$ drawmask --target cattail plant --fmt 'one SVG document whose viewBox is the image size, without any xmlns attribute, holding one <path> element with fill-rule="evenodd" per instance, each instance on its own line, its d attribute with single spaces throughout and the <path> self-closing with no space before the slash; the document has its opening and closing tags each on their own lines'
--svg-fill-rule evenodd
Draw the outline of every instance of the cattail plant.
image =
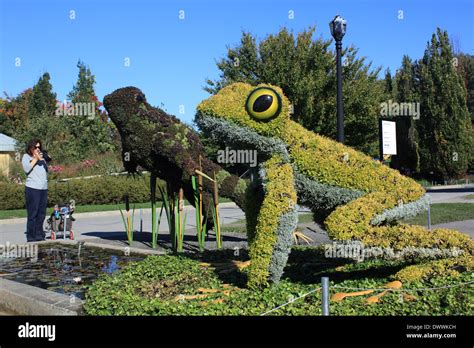
<svg viewBox="0 0 474 348">
<path fill-rule="evenodd" d="M 195 208 L 196 228 L 198 243 L 200 251 L 204 251 L 205 247 L 205 238 L 206 228 L 207 222 L 203 221 L 202 200 L 202 176 L 198 174 L 198 178 L 192 175 L 192 185 L 194 194 Z"/>
<path fill-rule="evenodd" d="M 159 228 L 164 208 L 163 200 L 162 202 L 159 214 L 157 216 L 156 203 L 156 187 L 157 179 L 156 175 L 152 173 L 150 179 L 151 206 L 152 222 L 152 248 L 156 250 Z"/>
<path fill-rule="evenodd" d="M 184 214 L 184 193 L 182 188 L 180 188 L 178 198 L 177 204 L 175 204 L 176 209 L 175 214 L 176 214 L 175 221 L 176 250 L 179 252 L 181 252 L 183 248 L 183 244 L 185 231 L 186 221 L 186 214 Z"/>
<path fill-rule="evenodd" d="M 130 246 L 132 245 L 133 239 L 133 224 L 135 209 L 135 205 L 133 206 L 132 215 L 130 215 L 129 195 L 125 195 L 124 197 L 125 203 L 125 215 L 119 205 L 119 208 L 127 235 L 127 238 Z"/>
<path fill-rule="evenodd" d="M 195 173 L 213 182 L 214 188 L 213 193 L 213 197 L 212 201 L 209 206 L 212 212 L 214 224 L 214 229 L 216 237 L 217 248 L 220 249 L 222 248 L 222 244 L 221 229 L 219 217 L 219 209 L 218 205 L 219 201 L 218 188 L 218 183 L 214 172 L 214 178 L 210 177 L 201 171 L 199 170 L 195 170 Z"/>
<path fill-rule="evenodd" d="M 172 250 L 180 252 L 183 250 L 183 246 L 186 222 L 186 214 L 184 214 L 184 196 L 183 189 L 180 189 L 177 197 L 171 189 L 168 184 L 166 192 L 163 188 L 159 187 L 163 203 L 162 207 L 163 207 L 167 217 L 170 234 L 170 236 L 172 243 Z"/>
<path fill-rule="evenodd" d="M 218 188 L 218 184 L 216 179 L 215 172 L 214 173 L 214 181 L 213 202 L 213 208 L 212 210 L 214 223 L 214 227 L 216 239 L 217 248 L 220 249 L 222 248 L 221 227 L 220 224 L 219 213 L 219 209 L 218 205 L 219 203 Z"/>
<path fill-rule="evenodd" d="M 156 250 L 157 242 L 157 235 L 156 212 L 156 186 L 157 178 L 155 174 L 151 173 L 150 180 L 151 207 L 152 221 L 152 248 Z"/>
<path fill-rule="evenodd" d="M 168 192 L 172 192 L 169 189 L 169 185 L 167 185 L 168 189 L 165 191 L 160 185 L 159 187 L 161 198 L 163 203 L 162 204 L 163 207 L 166 215 L 170 234 L 173 248 L 174 250 L 174 242 L 175 238 L 174 233 L 174 224 L 172 210 L 173 212 L 172 205 L 173 199 L 168 199 Z"/>
</svg>

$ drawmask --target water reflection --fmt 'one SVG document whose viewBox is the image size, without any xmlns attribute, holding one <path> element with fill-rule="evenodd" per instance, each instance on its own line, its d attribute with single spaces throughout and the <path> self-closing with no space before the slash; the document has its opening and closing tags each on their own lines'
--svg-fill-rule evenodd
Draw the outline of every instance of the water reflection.
<svg viewBox="0 0 474 348">
<path fill-rule="evenodd" d="M 97 248 L 69 245 L 45 245 L 39 245 L 37 262 L 33 262 L 31 258 L 0 258 L 0 273 L 3 278 L 12 280 L 69 295 L 74 295 L 82 299 L 87 288 L 99 275 L 104 273 L 111 274 L 117 271 L 126 264 L 131 261 L 143 260 L 143 256 L 135 255 L 126 255 L 119 252 L 112 252 Z"/>
</svg>

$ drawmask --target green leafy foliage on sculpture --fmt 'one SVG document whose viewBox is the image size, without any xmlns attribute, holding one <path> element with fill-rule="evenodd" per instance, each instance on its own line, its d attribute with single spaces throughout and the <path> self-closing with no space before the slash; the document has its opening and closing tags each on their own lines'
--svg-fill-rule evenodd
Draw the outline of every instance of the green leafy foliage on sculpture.
<svg viewBox="0 0 474 348">
<path fill-rule="evenodd" d="M 116 126 L 120 135 L 122 143 L 122 157 L 125 169 L 132 173 L 136 172 L 138 166 L 149 171 L 162 180 L 166 181 L 169 194 L 177 194 L 182 187 L 185 197 L 191 204 L 195 203 L 192 179 L 197 168 L 211 176 L 215 175 L 220 178 L 219 185 L 220 196 L 233 199 L 238 205 L 242 206 L 244 200 L 246 183 L 241 179 L 224 171 L 221 167 L 204 157 L 203 146 L 197 133 L 174 116 L 168 114 L 159 108 L 155 108 L 148 103 L 144 94 L 136 87 L 125 87 L 115 91 L 104 98 L 104 105 L 108 112 L 109 116 Z M 204 179 L 203 186 L 203 203 L 205 213 L 211 201 L 211 194 L 214 188 L 212 182 Z M 212 216 L 208 214 L 208 226 L 212 228 Z M 202 159 L 201 165 L 199 161 L 200 155 Z"/>
<path fill-rule="evenodd" d="M 244 83 L 235 83 L 222 88 L 217 94 L 202 102 L 198 107 L 196 122 L 205 135 L 217 142 L 257 150 L 261 171 L 267 174 L 279 168 L 288 168 L 284 180 L 280 176 L 270 177 L 263 175 L 259 184 L 264 190 L 254 188 L 248 197 L 253 198 L 257 217 L 247 214 L 249 235 L 251 263 L 248 284 L 252 287 L 264 286 L 279 279 L 278 271 L 272 275 L 269 271 L 268 255 L 277 251 L 276 236 L 280 230 L 287 236 L 294 232 L 289 228 L 281 228 L 285 223 L 285 211 L 279 210 L 268 213 L 266 205 L 273 193 L 269 188 L 274 184 L 280 191 L 281 197 L 291 197 L 292 190 L 297 191 L 298 201 L 309 206 L 318 218 L 323 220 L 330 238 L 341 241 L 359 240 L 368 247 L 391 248 L 398 251 L 408 248 L 422 248 L 459 249 L 466 255 L 474 255 L 473 240 L 459 232 L 445 229 L 429 231 L 423 227 L 398 224 L 397 220 L 411 216 L 427 207 L 425 191 L 421 185 L 366 155 L 347 146 L 311 132 L 289 118 L 289 102 L 279 87 L 263 84 L 255 87 Z M 274 102 L 282 102 L 279 106 L 281 113 L 262 120 L 247 104 L 251 95 L 263 89 L 269 90 L 266 97 L 269 110 Z M 279 93 L 279 98 L 272 98 L 273 93 Z M 255 108 L 260 111 L 259 105 Z"/>
</svg>

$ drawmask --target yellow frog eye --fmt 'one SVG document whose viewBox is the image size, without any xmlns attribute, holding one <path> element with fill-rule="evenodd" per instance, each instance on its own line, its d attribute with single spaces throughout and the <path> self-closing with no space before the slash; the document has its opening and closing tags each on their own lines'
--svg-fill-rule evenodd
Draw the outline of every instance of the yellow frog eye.
<svg viewBox="0 0 474 348">
<path fill-rule="evenodd" d="M 281 98 L 279 95 L 274 89 L 266 87 L 259 87 L 251 92 L 248 97 L 246 103 L 246 110 L 249 115 L 253 118 L 259 121 L 268 121 L 278 116 L 281 110 L 282 105 Z"/>
</svg>

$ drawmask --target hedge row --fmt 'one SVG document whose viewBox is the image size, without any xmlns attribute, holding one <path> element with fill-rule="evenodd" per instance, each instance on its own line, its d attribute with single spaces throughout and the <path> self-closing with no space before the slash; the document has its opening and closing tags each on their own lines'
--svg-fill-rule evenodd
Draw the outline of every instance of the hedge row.
<svg viewBox="0 0 474 348">
<path fill-rule="evenodd" d="M 50 182 L 48 189 L 48 206 L 68 201 L 74 198 L 76 205 L 103 204 L 107 204 L 123 202 L 123 198 L 125 194 L 129 194 L 130 202 L 135 203 L 146 202 L 150 200 L 149 176 L 146 175 L 132 177 L 124 176 L 108 176 L 86 179 L 76 179 L 65 182 Z M 0 210 L 21 209 L 25 208 L 24 190 L 25 186 L 11 183 L 0 182 Z M 157 185 L 164 185 L 159 181 Z"/>
</svg>

